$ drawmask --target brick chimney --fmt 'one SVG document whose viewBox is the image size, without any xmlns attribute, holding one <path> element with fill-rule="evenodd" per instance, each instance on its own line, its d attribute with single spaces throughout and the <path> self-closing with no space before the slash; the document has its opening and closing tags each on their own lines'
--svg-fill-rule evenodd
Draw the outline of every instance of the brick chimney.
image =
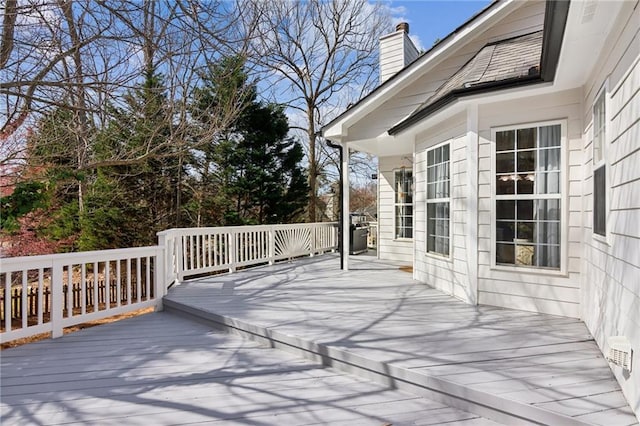
<svg viewBox="0 0 640 426">
<path fill-rule="evenodd" d="M 409 24 L 405 22 L 397 24 L 395 32 L 384 36 L 380 38 L 380 85 L 418 57 L 419 53 L 417 49 L 409 37 Z"/>
</svg>

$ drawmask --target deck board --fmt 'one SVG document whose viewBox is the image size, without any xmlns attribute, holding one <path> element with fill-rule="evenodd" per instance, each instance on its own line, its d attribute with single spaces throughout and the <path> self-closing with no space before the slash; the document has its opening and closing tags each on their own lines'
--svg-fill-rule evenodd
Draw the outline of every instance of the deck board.
<svg viewBox="0 0 640 426">
<path fill-rule="evenodd" d="M 357 378 L 278 350 L 262 346 L 255 342 L 213 330 L 208 326 L 165 312 L 149 314 L 80 331 L 54 340 L 48 340 L 2 351 L 0 359 L 0 417 L 2 424 L 20 425 L 89 424 L 112 425 L 187 424 L 247 424 L 266 425 L 347 424 L 378 425 L 387 423 L 440 424 L 448 422 L 470 421 L 469 425 L 493 425 L 497 423 L 434 401 Z"/>
<path fill-rule="evenodd" d="M 414 280 L 392 263 L 373 261 L 368 257 L 352 257 L 349 272 L 339 270 L 337 257 L 329 255 L 186 282 L 171 289 L 166 300 L 208 313 L 234 326 L 247 328 L 278 337 L 288 344 L 304 346 L 311 343 L 343 357 L 363 363 L 366 368 L 395 369 L 406 377 L 419 375 L 441 379 L 440 383 L 465 386 L 470 390 L 537 407 L 575 419 L 610 425 L 631 425 L 637 420 L 620 401 L 624 399 L 608 365 L 584 324 L 577 319 L 485 306 L 468 305 Z M 595 413 L 610 411 L 612 421 L 603 422 Z"/>
</svg>

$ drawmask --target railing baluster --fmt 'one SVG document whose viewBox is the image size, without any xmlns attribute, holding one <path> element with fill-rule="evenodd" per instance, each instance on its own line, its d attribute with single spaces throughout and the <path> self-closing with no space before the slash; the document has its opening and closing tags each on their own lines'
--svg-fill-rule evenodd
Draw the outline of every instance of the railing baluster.
<svg viewBox="0 0 640 426">
<path fill-rule="evenodd" d="M 121 278 L 122 280 L 121 271 L 121 260 L 117 260 L 116 263 L 116 298 L 117 300 L 116 305 L 118 308 L 121 304 Z"/>
<path fill-rule="evenodd" d="M 28 293 L 28 288 L 27 270 L 22 270 L 22 287 L 21 302 L 21 319 L 23 329 L 27 328 L 28 324 L 28 307 L 27 303 Z"/>
<path fill-rule="evenodd" d="M 81 304 L 81 313 L 82 315 L 86 314 L 86 263 L 83 262 L 81 265 L 81 284 L 80 282 L 81 288 L 80 296 L 81 300 L 80 302 Z"/>
<path fill-rule="evenodd" d="M 44 269 L 39 267 L 38 274 L 38 283 L 37 302 L 38 300 L 37 307 L 37 324 L 43 324 L 43 314 L 44 306 L 43 308 L 44 302 L 43 298 L 44 274 Z"/>
<path fill-rule="evenodd" d="M 132 259 L 128 257 L 127 262 L 127 272 L 126 270 L 127 278 L 127 290 L 126 295 L 127 299 L 126 300 L 128 305 L 132 304 L 131 292 L 132 278 L 131 265 Z"/>
<path fill-rule="evenodd" d="M 136 260 L 136 274 L 137 272 L 136 279 L 136 300 L 138 303 L 141 302 L 141 259 L 139 256 Z"/>
<path fill-rule="evenodd" d="M 10 331 L 11 329 L 11 321 L 12 315 L 11 302 L 12 298 L 11 289 L 11 272 L 6 272 L 5 277 L 4 302 L 4 310 L 5 330 Z"/>
</svg>

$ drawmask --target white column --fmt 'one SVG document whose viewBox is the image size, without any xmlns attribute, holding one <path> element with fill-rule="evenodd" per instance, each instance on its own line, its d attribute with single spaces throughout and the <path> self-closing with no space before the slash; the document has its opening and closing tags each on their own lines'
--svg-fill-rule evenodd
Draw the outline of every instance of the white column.
<svg viewBox="0 0 640 426">
<path fill-rule="evenodd" d="M 467 109 L 467 139 L 466 143 L 467 165 L 467 213 L 465 228 L 466 233 L 467 263 L 467 275 L 469 282 L 469 303 L 474 304 L 478 304 L 478 147 L 479 141 L 478 126 L 478 105 L 470 105 Z"/>
<path fill-rule="evenodd" d="M 342 186 L 343 202 L 341 208 L 343 221 L 342 222 L 342 240 L 343 266 L 343 270 L 347 271 L 348 268 L 350 237 L 350 195 L 349 187 L 350 189 L 349 178 L 349 159 L 350 155 L 348 145 L 349 144 L 345 143 L 342 145 L 343 153 L 342 172 L 343 182 Z"/>
</svg>

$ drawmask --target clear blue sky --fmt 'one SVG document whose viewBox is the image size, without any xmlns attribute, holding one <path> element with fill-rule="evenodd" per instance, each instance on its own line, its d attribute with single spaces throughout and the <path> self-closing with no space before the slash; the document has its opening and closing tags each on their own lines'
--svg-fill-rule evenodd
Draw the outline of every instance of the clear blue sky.
<svg viewBox="0 0 640 426">
<path fill-rule="evenodd" d="M 392 0 L 390 6 L 394 20 L 394 24 L 404 21 L 408 22 L 410 27 L 410 34 L 413 38 L 414 44 L 417 40 L 421 49 L 428 50 L 433 44 L 435 40 L 443 38 L 470 18 L 490 4 L 491 0 L 406 0 L 402 1 Z"/>
</svg>

